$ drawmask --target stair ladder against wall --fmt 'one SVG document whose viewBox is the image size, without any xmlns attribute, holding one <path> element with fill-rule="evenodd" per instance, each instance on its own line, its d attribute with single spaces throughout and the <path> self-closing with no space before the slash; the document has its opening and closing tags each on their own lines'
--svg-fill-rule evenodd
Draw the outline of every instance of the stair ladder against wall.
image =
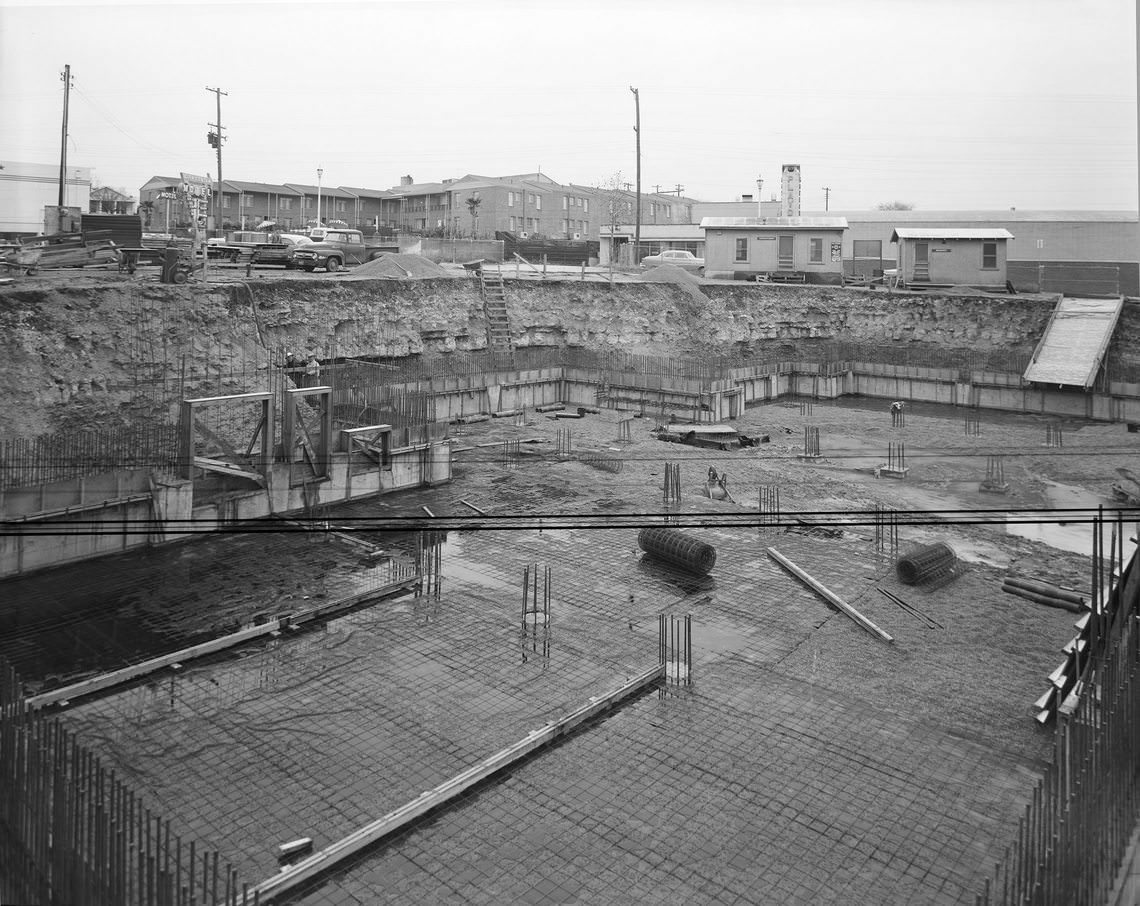
<svg viewBox="0 0 1140 906">
<path fill-rule="evenodd" d="M 493 351 L 504 351 L 509 352 L 514 349 L 502 275 L 500 266 L 496 263 L 494 271 L 489 271 L 486 265 L 480 267 L 478 271 L 487 326 L 488 346 Z"/>
</svg>

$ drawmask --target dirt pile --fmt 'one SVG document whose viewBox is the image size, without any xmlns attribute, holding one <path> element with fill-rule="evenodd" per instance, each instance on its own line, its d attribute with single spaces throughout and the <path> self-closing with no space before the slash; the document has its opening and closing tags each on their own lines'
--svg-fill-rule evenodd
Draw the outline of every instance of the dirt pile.
<svg viewBox="0 0 1140 906">
<path fill-rule="evenodd" d="M 449 278 L 455 275 L 431 260 L 418 255 L 403 253 L 392 253 L 383 255 L 357 267 L 351 276 L 371 278 L 422 279 Z"/>
</svg>

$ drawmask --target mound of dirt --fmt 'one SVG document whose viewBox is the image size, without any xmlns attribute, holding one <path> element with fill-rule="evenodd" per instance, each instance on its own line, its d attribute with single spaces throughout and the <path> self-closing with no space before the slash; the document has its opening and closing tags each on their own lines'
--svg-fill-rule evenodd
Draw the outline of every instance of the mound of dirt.
<svg viewBox="0 0 1140 906">
<path fill-rule="evenodd" d="M 644 272 L 640 277 L 645 282 L 700 285 L 703 281 L 700 277 L 681 267 L 670 264 L 662 264 Z"/>
<path fill-rule="evenodd" d="M 681 287 L 696 301 L 708 301 L 706 297 L 699 287 L 704 282 L 701 278 L 679 266 L 670 264 L 662 264 L 641 274 L 641 281 L 664 284 L 671 284 Z"/>
<path fill-rule="evenodd" d="M 429 259 L 419 255 L 403 253 L 390 253 L 358 266 L 353 272 L 353 276 L 411 279 L 449 278 L 454 276 L 445 269 Z"/>
</svg>

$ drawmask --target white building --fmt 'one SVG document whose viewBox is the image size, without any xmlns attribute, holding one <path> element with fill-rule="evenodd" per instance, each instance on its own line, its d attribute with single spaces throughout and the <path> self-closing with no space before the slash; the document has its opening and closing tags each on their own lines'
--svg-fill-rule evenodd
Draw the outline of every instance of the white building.
<svg viewBox="0 0 1140 906">
<path fill-rule="evenodd" d="M 37 234 L 44 232 L 45 215 L 44 208 L 57 206 L 59 202 L 59 165 L 0 160 L 0 233 Z M 92 169 L 68 165 L 64 206 L 77 208 L 82 212 L 89 211 Z"/>
</svg>

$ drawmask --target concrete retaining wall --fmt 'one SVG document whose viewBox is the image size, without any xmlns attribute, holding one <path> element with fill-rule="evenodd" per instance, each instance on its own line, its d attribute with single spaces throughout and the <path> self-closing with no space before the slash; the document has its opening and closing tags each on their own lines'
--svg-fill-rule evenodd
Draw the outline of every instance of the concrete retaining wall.
<svg viewBox="0 0 1140 906">
<path fill-rule="evenodd" d="M 331 454 L 329 479 L 306 487 L 290 485 L 290 464 L 277 462 L 269 469 L 265 488 L 229 493 L 196 506 L 193 481 L 137 471 L 127 473 L 55 483 L 51 488 L 54 499 L 80 498 L 94 486 L 134 488 L 145 478 L 147 491 L 103 499 L 80 508 L 37 511 L 32 501 L 45 496 L 41 488 L 5 495 L 19 510 L 2 510 L 4 531 L 0 533 L 0 578 L 162 543 L 181 540 L 250 520 L 305 512 L 309 507 L 340 502 L 411 487 L 451 480 L 450 442 L 399 447 L 390 451 L 390 466 L 349 474 L 348 453 Z"/>
</svg>

